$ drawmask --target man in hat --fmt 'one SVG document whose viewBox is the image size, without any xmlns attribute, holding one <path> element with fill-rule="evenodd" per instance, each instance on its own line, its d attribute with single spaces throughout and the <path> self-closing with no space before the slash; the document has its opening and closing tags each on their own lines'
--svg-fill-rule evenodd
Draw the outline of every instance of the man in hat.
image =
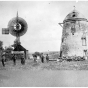
<svg viewBox="0 0 88 88">
<path fill-rule="evenodd" d="M 44 63 L 44 57 L 42 52 L 40 58 L 41 58 L 41 62 Z"/>
<path fill-rule="evenodd" d="M 23 53 L 21 59 L 21 64 L 24 65 L 25 64 L 25 60 L 24 55 Z"/>
<path fill-rule="evenodd" d="M 16 57 L 17 57 L 14 53 L 13 58 L 13 62 L 15 66 L 16 64 Z"/>
<path fill-rule="evenodd" d="M 2 60 L 1 61 L 4 68 L 5 66 L 5 54 L 2 54 Z"/>
<path fill-rule="evenodd" d="M 46 58 L 47 64 L 49 61 L 49 55 L 47 53 Z"/>
</svg>

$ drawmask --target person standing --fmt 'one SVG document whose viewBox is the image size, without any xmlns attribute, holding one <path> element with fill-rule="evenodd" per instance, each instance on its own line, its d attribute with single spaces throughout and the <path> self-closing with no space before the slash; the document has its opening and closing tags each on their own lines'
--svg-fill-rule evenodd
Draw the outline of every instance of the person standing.
<svg viewBox="0 0 88 88">
<path fill-rule="evenodd" d="M 22 55 L 21 60 L 21 64 L 24 65 L 25 64 L 25 60 L 24 55 Z"/>
<path fill-rule="evenodd" d="M 13 62 L 15 66 L 16 64 L 16 55 L 14 53 L 13 58 Z"/>
<path fill-rule="evenodd" d="M 46 58 L 47 64 L 49 61 L 49 55 L 47 53 Z"/>
<path fill-rule="evenodd" d="M 41 62 L 44 63 L 44 57 L 42 52 L 40 59 L 41 57 Z"/>
<path fill-rule="evenodd" d="M 33 56 L 35 64 L 37 61 L 37 55 L 35 54 Z"/>
<path fill-rule="evenodd" d="M 1 59 L 3 67 L 5 67 L 5 55 L 3 53 L 2 57 L 2 61 Z"/>
</svg>

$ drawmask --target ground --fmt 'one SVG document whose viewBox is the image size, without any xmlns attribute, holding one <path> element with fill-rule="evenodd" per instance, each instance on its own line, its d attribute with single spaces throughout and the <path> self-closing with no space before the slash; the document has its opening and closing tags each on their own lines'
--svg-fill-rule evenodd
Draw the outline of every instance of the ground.
<svg viewBox="0 0 88 88">
<path fill-rule="evenodd" d="M 3 87 L 10 87 L 8 86 L 13 87 L 13 86 L 18 87 L 28 87 L 26 86 L 33 87 L 63 87 L 61 86 L 68 87 L 66 86 L 74 87 L 74 86 L 78 87 L 83 86 L 81 87 L 87 86 L 88 88 L 88 70 L 87 72 L 88 66 L 88 61 L 79 61 L 75 62 L 75 61 L 70 62 L 64 61 L 65 62 L 60 62 L 52 61 L 48 63 L 47 62 L 43 63 L 42 63 L 39 61 L 36 63 L 33 62 L 33 60 L 26 60 L 26 61 L 25 65 L 21 65 L 20 60 L 18 60 L 15 66 L 14 66 L 12 61 L 10 61 L 6 62 L 6 67 L 3 67 L 0 61 L 0 86 Z"/>
</svg>

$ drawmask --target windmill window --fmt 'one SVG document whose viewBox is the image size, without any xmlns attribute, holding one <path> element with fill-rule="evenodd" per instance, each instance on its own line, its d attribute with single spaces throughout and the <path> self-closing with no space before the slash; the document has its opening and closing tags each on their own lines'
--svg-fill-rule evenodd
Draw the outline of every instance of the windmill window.
<svg viewBox="0 0 88 88">
<path fill-rule="evenodd" d="M 71 32 L 73 36 L 76 31 L 75 24 L 76 26 L 75 22 L 73 22 L 71 28 Z"/>
<path fill-rule="evenodd" d="M 86 46 L 87 45 L 86 42 L 86 37 L 83 37 L 81 38 L 82 42 L 82 46 Z"/>
<path fill-rule="evenodd" d="M 88 55 L 87 54 L 87 50 L 84 50 L 84 56 Z"/>
<path fill-rule="evenodd" d="M 71 32 L 73 36 L 76 30 L 75 27 L 71 27 Z"/>
</svg>

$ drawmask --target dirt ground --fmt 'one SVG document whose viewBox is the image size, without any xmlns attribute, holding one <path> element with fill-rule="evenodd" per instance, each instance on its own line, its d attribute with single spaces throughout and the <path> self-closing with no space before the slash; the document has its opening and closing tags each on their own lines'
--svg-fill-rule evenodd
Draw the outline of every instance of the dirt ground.
<svg viewBox="0 0 88 88">
<path fill-rule="evenodd" d="M 38 63 L 34 63 L 33 60 L 26 60 L 26 61 L 25 65 L 21 65 L 20 61 L 21 60 L 17 61 L 16 65 L 14 66 L 12 61 L 10 61 L 6 62 L 6 67 L 3 67 L 0 61 L 0 86 L 3 87 L 63 87 L 61 86 L 66 87 L 85 87 L 87 86 L 88 88 L 88 61 L 69 62 L 54 62 L 52 61 L 48 63 L 47 62 L 43 63 L 42 64 L 39 60 Z"/>
</svg>

